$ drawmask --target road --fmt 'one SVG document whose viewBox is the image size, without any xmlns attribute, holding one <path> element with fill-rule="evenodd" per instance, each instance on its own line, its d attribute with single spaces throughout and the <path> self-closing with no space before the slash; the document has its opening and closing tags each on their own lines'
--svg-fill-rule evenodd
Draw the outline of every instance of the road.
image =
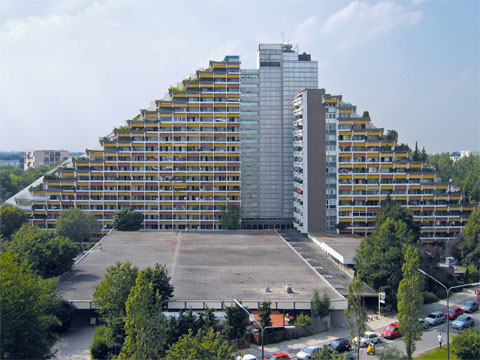
<svg viewBox="0 0 480 360">
<path fill-rule="evenodd" d="M 330 331 L 318 334 L 307 338 L 303 338 L 265 346 L 265 355 L 280 351 L 288 353 L 294 359 L 297 352 L 310 345 L 318 345 L 322 346 L 331 342 L 334 338 L 343 337 L 349 339 L 349 329 L 331 329 Z M 446 323 L 440 325 L 426 329 L 423 333 L 422 339 L 416 343 L 416 349 L 415 354 L 419 354 L 433 349 L 438 346 L 437 337 L 440 332 L 444 340 L 444 346 L 446 346 Z M 450 297 L 450 305 L 461 305 L 468 300 L 474 300 L 475 296 L 473 288 L 456 293 L 453 293 Z M 425 317 L 431 312 L 436 311 L 440 311 L 444 312 L 446 309 L 446 300 L 442 300 L 432 304 L 425 304 L 420 314 L 421 319 Z M 383 340 L 376 349 L 380 350 L 388 346 L 394 346 L 404 352 L 406 351 L 402 337 L 394 340 Z M 368 326 L 367 328 L 380 333 L 385 325 L 396 320 L 393 318 L 384 318 L 380 321 L 375 321 L 373 325 L 377 325 L 377 327 Z M 246 349 L 246 352 L 253 354 L 259 359 L 261 358 L 261 347 L 252 345 L 250 349 Z M 475 318 L 475 328 L 478 328 L 480 324 L 480 310 L 471 315 Z M 374 358 L 366 355 L 366 349 L 361 349 L 360 360 Z M 450 323 L 450 342 L 454 335 L 458 334 L 461 330 L 452 329 Z"/>
</svg>

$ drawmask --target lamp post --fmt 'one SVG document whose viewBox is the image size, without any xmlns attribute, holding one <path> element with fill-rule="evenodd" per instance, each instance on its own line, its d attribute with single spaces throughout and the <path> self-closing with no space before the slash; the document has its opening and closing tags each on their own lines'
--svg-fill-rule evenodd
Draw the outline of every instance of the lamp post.
<svg viewBox="0 0 480 360">
<path fill-rule="evenodd" d="M 449 309 L 449 298 L 450 290 L 457 288 L 465 287 L 468 286 L 473 285 L 480 284 L 480 283 L 472 283 L 454 286 L 448 288 L 442 283 L 438 280 L 421 269 L 418 269 L 419 272 L 428 277 L 440 285 L 446 290 L 447 296 L 447 320 L 446 318 L 447 324 L 447 360 L 450 360 L 449 354 L 450 356 L 449 337 L 449 315 L 448 317 Z"/>
<path fill-rule="evenodd" d="M 262 327 L 262 325 L 255 319 L 254 315 L 249 312 L 240 302 L 235 299 L 234 298 L 234 302 L 249 315 L 249 320 L 255 322 L 258 326 L 260 329 L 261 337 L 262 355 L 261 359 L 263 360 L 264 358 L 264 330 L 272 328 L 295 328 L 295 326 L 270 326 Z"/>
</svg>

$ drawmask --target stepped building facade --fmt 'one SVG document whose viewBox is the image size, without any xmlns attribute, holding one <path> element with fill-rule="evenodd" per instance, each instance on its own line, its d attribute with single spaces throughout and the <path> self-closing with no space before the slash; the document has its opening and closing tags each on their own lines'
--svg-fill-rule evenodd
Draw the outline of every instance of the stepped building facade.
<svg viewBox="0 0 480 360">
<path fill-rule="evenodd" d="M 421 238 L 423 242 L 443 241 L 453 237 L 461 232 L 474 209 L 472 205 L 466 204 L 464 195 L 451 183 L 442 182 L 434 171 L 423 162 L 412 161 L 409 149 L 404 145 L 399 145 L 394 134 L 384 134 L 384 129 L 375 127 L 367 113 L 358 116 L 354 105 L 342 101 L 342 96 L 333 96 L 325 93 L 325 89 L 306 89 L 298 93 L 293 103 L 293 111 L 295 116 L 294 189 L 294 227 L 305 233 L 319 233 L 333 231 L 338 223 L 339 233 L 365 235 L 372 231 L 375 225 L 375 219 L 380 207 L 380 202 L 389 196 L 412 212 L 414 220 L 421 226 Z"/>
<path fill-rule="evenodd" d="M 342 101 L 342 96 L 333 96 L 318 88 L 317 62 L 307 53 L 301 54 L 288 44 L 259 44 L 257 69 L 241 69 L 240 56 L 226 56 L 223 61 L 210 61 L 208 68 L 197 70 L 195 75 L 170 88 L 167 95 L 109 134 L 99 139 L 99 149 L 87 149 L 85 156 L 72 158 L 7 201 L 30 213 L 31 222 L 41 227 L 54 229 L 61 210 L 75 207 L 95 215 L 104 232 L 111 228 L 115 212 L 127 206 L 144 214 L 144 229 L 219 229 L 222 209 L 229 203 L 242 208 L 242 226 L 247 229 L 286 228 L 294 227 L 303 232 L 336 232 L 366 235 L 372 228 L 382 199 L 389 195 L 413 212 L 415 220 L 422 224 L 422 240 L 430 241 L 450 238 L 461 231 L 474 207 L 465 204 L 463 195 L 449 183 L 441 183 L 435 173 L 423 163 L 411 161 L 409 152 L 381 129 L 374 127 L 368 116 L 357 116 L 355 106 Z"/>
</svg>

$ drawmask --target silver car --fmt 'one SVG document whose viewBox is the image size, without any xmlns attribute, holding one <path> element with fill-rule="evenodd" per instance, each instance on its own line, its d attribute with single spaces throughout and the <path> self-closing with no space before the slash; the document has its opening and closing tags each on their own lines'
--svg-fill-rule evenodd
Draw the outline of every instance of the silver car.
<svg viewBox="0 0 480 360">
<path fill-rule="evenodd" d="M 319 346 L 314 345 L 306 348 L 302 351 L 298 352 L 296 355 L 298 360 L 310 359 L 314 353 L 321 350 L 321 347 Z"/>
<path fill-rule="evenodd" d="M 425 319 L 425 320 L 430 326 L 434 326 L 442 323 L 445 322 L 445 316 L 443 312 L 439 311 L 437 311 L 430 313 Z"/>
<path fill-rule="evenodd" d="M 474 320 L 471 316 L 465 315 L 460 315 L 457 319 L 452 322 L 452 327 L 456 329 L 464 329 L 471 326 L 474 326 Z"/>
</svg>

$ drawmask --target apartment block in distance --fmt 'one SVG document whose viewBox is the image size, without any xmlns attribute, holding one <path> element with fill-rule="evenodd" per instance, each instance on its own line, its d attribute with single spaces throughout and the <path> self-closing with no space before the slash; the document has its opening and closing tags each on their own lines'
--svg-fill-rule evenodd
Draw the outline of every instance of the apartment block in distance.
<svg viewBox="0 0 480 360">
<path fill-rule="evenodd" d="M 398 144 L 396 138 L 384 133 L 384 129 L 375 127 L 367 112 L 361 116 L 357 115 L 355 106 L 342 100 L 342 96 L 333 96 L 325 93 L 325 89 L 303 89 L 297 96 L 293 103 L 295 144 L 294 161 L 294 227 L 304 233 L 335 231 L 334 222 L 339 224 L 340 233 L 364 236 L 373 230 L 381 201 L 389 196 L 412 212 L 414 220 L 421 226 L 421 240 L 425 242 L 444 241 L 452 238 L 462 230 L 474 210 L 474 206 L 466 203 L 464 195 L 450 182 L 442 182 L 433 169 L 423 162 L 414 161 L 407 147 Z"/>
<path fill-rule="evenodd" d="M 24 170 L 27 170 L 29 168 L 35 168 L 41 165 L 52 166 L 57 163 L 68 159 L 69 155 L 69 152 L 65 150 L 29 150 L 24 152 Z"/>
</svg>

